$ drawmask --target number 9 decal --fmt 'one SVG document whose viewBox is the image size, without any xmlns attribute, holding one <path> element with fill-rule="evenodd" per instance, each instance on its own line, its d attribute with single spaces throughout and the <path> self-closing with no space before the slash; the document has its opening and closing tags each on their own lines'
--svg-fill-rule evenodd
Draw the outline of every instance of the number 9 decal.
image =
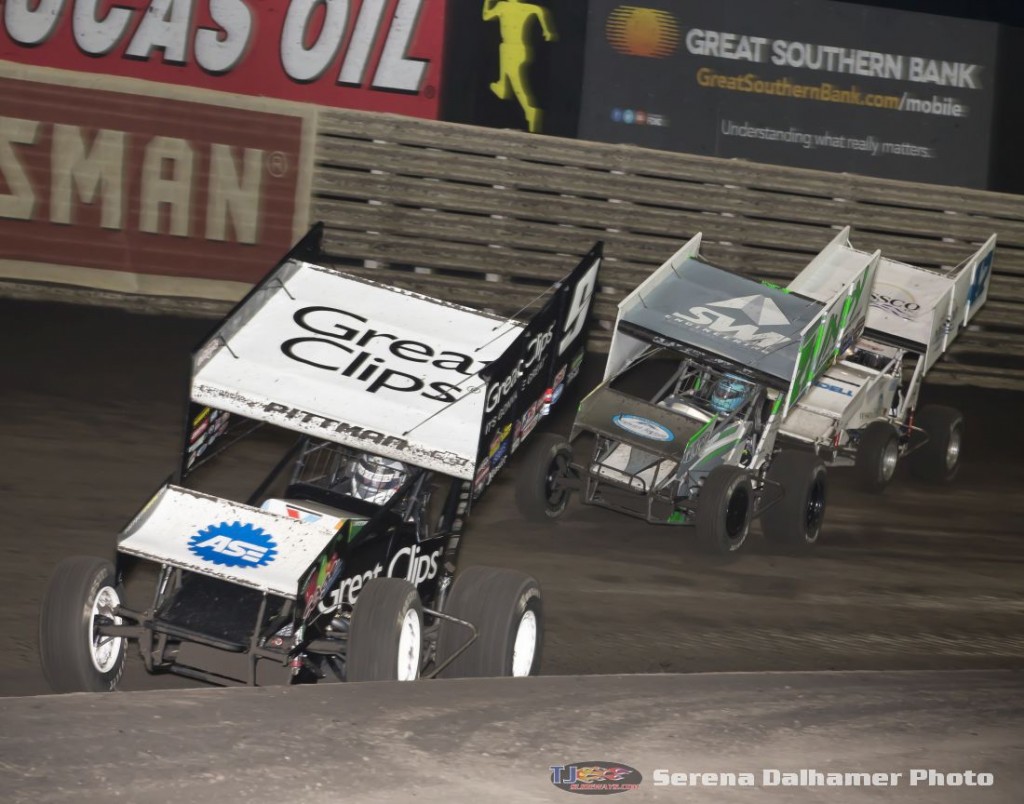
<svg viewBox="0 0 1024 804">
<path fill-rule="evenodd" d="M 584 326 L 595 289 L 598 272 L 601 260 L 597 258 L 592 265 L 576 284 L 563 329 L 563 336 L 560 342 L 558 350 L 559 355 L 563 354 L 580 334 Z"/>
</svg>

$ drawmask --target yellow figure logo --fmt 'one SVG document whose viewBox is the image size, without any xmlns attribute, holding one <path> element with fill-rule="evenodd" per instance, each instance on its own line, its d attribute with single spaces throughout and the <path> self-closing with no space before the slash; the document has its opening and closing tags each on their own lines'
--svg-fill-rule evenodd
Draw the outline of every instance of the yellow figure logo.
<svg viewBox="0 0 1024 804">
<path fill-rule="evenodd" d="M 531 22 L 536 19 L 540 26 L 545 41 L 550 42 L 557 39 L 550 12 L 542 6 L 517 0 L 484 0 L 483 21 L 497 19 L 500 25 L 501 41 L 499 52 L 499 76 L 497 81 L 491 83 L 490 88 L 499 99 L 508 101 L 511 91 L 524 111 L 529 131 L 535 133 L 541 130 L 543 112 L 536 104 L 535 97 L 528 85 L 526 72 L 533 59 L 533 49 L 528 41 L 528 30 Z"/>
</svg>

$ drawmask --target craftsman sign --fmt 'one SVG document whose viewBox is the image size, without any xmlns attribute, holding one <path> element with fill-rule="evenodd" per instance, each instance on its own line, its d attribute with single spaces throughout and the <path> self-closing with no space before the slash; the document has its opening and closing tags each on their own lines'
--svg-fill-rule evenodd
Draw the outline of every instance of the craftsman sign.
<svg viewBox="0 0 1024 804">
<path fill-rule="evenodd" d="M 0 76 L 0 259 L 24 265 L 41 264 L 155 275 L 254 282 L 292 243 L 296 229 L 305 226 L 304 176 L 308 171 L 303 116 L 232 108 L 148 93 L 143 95 Z"/>
<path fill-rule="evenodd" d="M 83 72 L 134 77 L 153 81 L 335 106 L 437 118 L 446 0 L 283 0 L 273 3 L 248 0 L 42 0 L 6 0 L 2 5 L 0 59 Z"/>
</svg>

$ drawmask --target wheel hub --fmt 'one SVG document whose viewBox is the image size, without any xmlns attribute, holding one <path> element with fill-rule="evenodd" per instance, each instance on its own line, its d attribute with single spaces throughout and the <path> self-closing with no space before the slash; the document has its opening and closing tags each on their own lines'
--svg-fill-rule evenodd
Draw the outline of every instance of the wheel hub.
<svg viewBox="0 0 1024 804">
<path fill-rule="evenodd" d="M 90 657 L 96 670 L 104 674 L 109 672 L 116 666 L 123 644 L 123 638 L 103 635 L 98 631 L 101 625 L 120 625 L 124 622 L 121 617 L 115 615 L 114 612 L 121 602 L 115 589 L 105 585 L 98 592 L 92 606 L 90 621 L 91 626 Z"/>
<path fill-rule="evenodd" d="M 887 443 L 885 448 L 882 453 L 881 462 L 881 480 L 888 482 L 894 475 L 898 460 L 898 444 L 894 438 Z"/>
<path fill-rule="evenodd" d="M 946 466 L 947 470 L 952 470 L 957 464 L 959 457 L 961 445 L 961 435 L 959 427 L 954 427 L 951 432 L 947 446 L 945 458 Z"/>
<path fill-rule="evenodd" d="M 538 625 L 536 615 L 532 610 L 526 610 L 521 617 L 517 631 L 513 648 L 512 677 L 524 677 L 529 675 L 533 665 L 536 652 L 538 633 Z"/>
<path fill-rule="evenodd" d="M 417 679 L 419 675 L 421 642 L 420 618 L 415 610 L 409 608 L 403 619 L 399 639 L 397 675 L 397 681 L 409 681 Z"/>
</svg>

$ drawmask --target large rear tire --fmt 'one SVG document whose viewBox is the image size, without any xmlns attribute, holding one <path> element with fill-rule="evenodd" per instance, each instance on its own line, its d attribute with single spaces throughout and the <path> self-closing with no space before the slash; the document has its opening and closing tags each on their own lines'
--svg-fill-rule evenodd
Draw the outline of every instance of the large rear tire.
<svg viewBox="0 0 1024 804">
<path fill-rule="evenodd" d="M 348 681 L 408 681 L 419 678 L 422 652 L 423 610 L 417 590 L 407 580 L 395 578 L 372 578 L 360 591 L 354 606 L 349 633 L 346 677 Z"/>
<path fill-rule="evenodd" d="M 916 417 L 916 423 L 928 436 L 929 441 L 909 456 L 912 475 L 930 483 L 943 484 L 951 482 L 956 476 L 959 469 L 962 437 L 964 422 L 962 414 L 957 410 L 946 406 L 931 405 L 920 408 Z"/>
<path fill-rule="evenodd" d="M 545 433 L 539 435 L 528 447 L 518 469 L 516 489 L 516 502 L 521 515 L 528 520 L 535 522 L 548 522 L 562 516 L 569 501 L 570 491 L 558 483 L 569 476 L 572 454 L 571 447 L 565 439 L 554 434 Z"/>
<path fill-rule="evenodd" d="M 482 567 L 468 567 L 457 576 L 445 604 L 444 613 L 471 623 L 478 629 L 479 635 L 475 642 L 439 674 L 445 678 L 468 677 L 488 677 L 536 675 L 539 669 L 543 636 L 543 606 L 539 586 L 533 578 L 516 570 Z M 443 662 L 465 644 L 471 633 L 466 627 L 447 621 L 442 621 L 439 635 L 438 662 Z"/>
<path fill-rule="evenodd" d="M 813 453 L 794 450 L 783 450 L 775 456 L 767 474 L 767 481 L 781 485 L 784 495 L 781 500 L 767 509 L 761 516 L 762 531 L 767 541 L 781 551 L 791 554 L 800 554 L 809 551 L 818 541 L 824 519 L 827 489 L 827 475 L 824 463 Z"/>
<path fill-rule="evenodd" d="M 39 634 L 40 659 L 44 676 L 54 692 L 107 692 L 115 689 L 124 669 L 126 654 L 126 638 L 105 636 L 97 632 L 103 624 L 122 624 L 113 611 L 122 603 L 114 568 L 108 560 L 87 556 L 75 556 L 63 559 L 51 575 L 40 611 Z"/>
<path fill-rule="evenodd" d="M 876 421 L 871 423 L 862 431 L 855 457 L 855 470 L 861 490 L 872 493 L 882 493 L 894 476 L 899 457 L 899 440 L 897 430 L 887 421 Z"/>
<path fill-rule="evenodd" d="M 754 508 L 754 499 L 752 483 L 748 473 L 740 467 L 721 464 L 709 473 L 700 492 L 695 519 L 695 527 L 698 540 L 705 550 L 720 557 L 734 556 L 742 547 L 747 539 Z"/>
</svg>

